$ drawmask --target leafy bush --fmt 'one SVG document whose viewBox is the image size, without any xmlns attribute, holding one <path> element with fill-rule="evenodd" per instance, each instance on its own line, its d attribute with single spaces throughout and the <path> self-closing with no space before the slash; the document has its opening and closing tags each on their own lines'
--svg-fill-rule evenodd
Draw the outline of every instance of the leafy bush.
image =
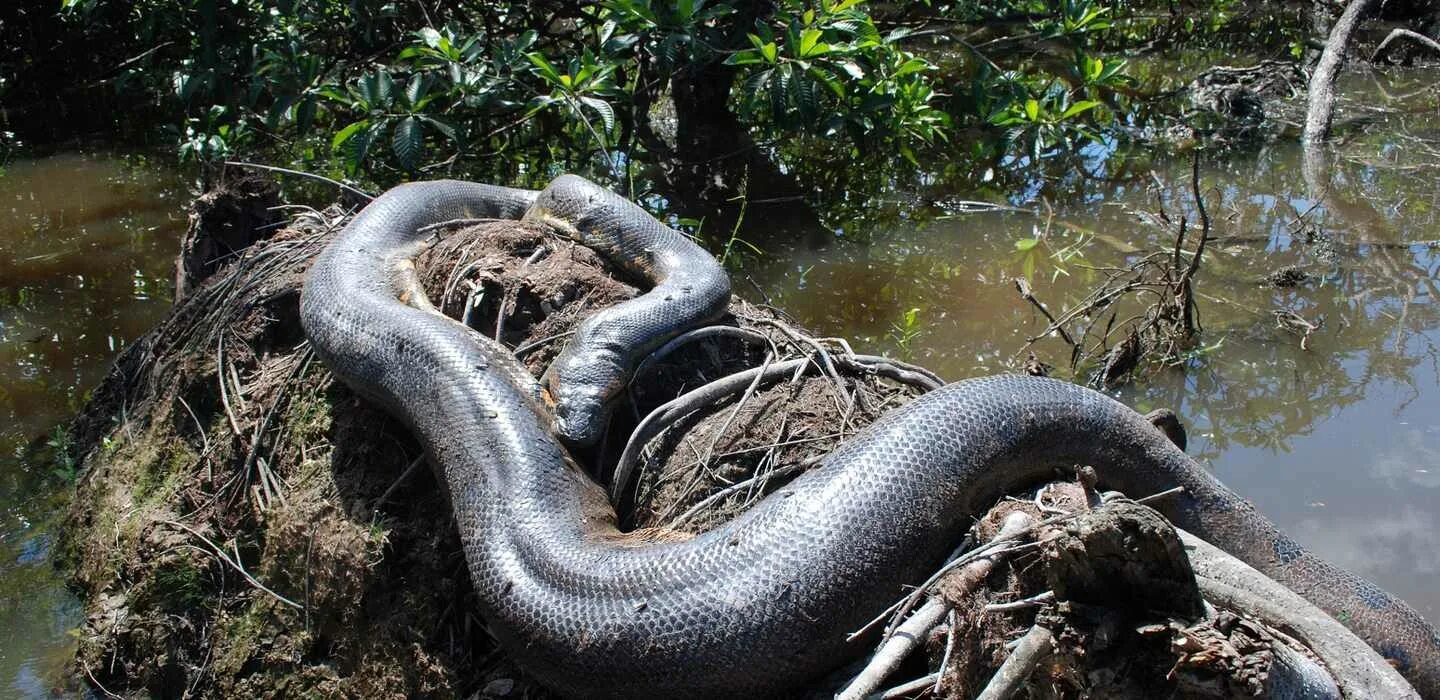
<svg viewBox="0 0 1440 700">
<path fill-rule="evenodd" d="M 818 137 L 846 141 L 854 151 L 887 149 L 916 164 L 919 150 L 944 146 L 959 128 L 990 129 L 1004 146 L 1037 158 L 1091 138 L 1124 107 L 1125 63 L 1096 57 L 1086 49 L 1109 32 L 1129 4 L 1088 0 L 923 3 L 876 14 L 860 0 L 722 0 L 495 3 L 468 1 L 451 3 L 443 16 L 428 15 L 423 3 L 277 0 L 62 0 L 61 16 L 80 41 L 106 40 L 142 56 L 112 81 L 117 89 L 146 92 L 174 116 L 174 137 L 184 159 L 210 160 L 261 147 L 286 149 L 298 159 L 335 159 L 349 175 L 385 181 L 557 139 L 578 152 L 634 155 L 637 131 L 648 128 L 649 112 L 679 82 L 719 77 L 731 91 L 727 109 L 739 123 L 767 139 Z M 1060 67 L 1019 59 L 1006 66 L 975 47 L 943 76 L 928 50 L 948 39 L 940 31 L 916 32 L 904 13 L 922 10 L 938 20 L 965 22 L 1008 16 L 1024 17 L 1022 40 L 1070 51 L 1074 65 Z"/>
</svg>

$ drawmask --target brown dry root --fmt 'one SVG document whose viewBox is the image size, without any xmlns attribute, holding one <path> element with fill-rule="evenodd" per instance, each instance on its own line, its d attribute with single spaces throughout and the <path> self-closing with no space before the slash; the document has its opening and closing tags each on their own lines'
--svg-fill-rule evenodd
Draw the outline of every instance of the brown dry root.
<svg viewBox="0 0 1440 700">
<path fill-rule="evenodd" d="M 976 525 L 972 537 L 990 543 L 964 555 L 891 612 L 890 629 L 875 655 L 845 685 L 838 697 L 977 697 L 981 698 L 1142 697 L 1342 697 L 1334 679 L 1310 647 L 1271 624 L 1296 632 L 1285 620 L 1211 606 L 1201 594 L 1218 590 L 1211 580 L 1200 586 L 1189 557 L 1194 550 L 1157 511 L 1120 497 L 1100 502 L 1082 474 L 1081 483 L 1051 483 L 1028 498 L 1000 502 Z M 1364 697 L 1366 691 L 1401 689 L 1393 672 L 1357 660 L 1374 654 L 1336 623 L 1306 616 L 1299 635 L 1329 655 L 1330 666 L 1346 685 L 1345 697 Z M 908 671 L 888 652 L 906 638 L 925 643 L 926 659 L 911 659 Z M 1231 558 L 1216 551 L 1204 553 L 1207 576 L 1222 572 L 1237 586 Z M 1250 570 L 1243 584 L 1262 595 L 1281 588 Z M 1224 603 L 1243 602 L 1242 608 L 1260 608 L 1255 601 L 1231 595 Z M 880 681 L 898 668 L 889 691 L 878 692 Z M 999 561 L 976 578 L 976 561 Z M 1016 519 L 1031 524 L 1015 532 Z M 913 601 L 932 593 L 923 606 Z M 1294 609 L 1289 600 L 1278 609 Z"/>
</svg>

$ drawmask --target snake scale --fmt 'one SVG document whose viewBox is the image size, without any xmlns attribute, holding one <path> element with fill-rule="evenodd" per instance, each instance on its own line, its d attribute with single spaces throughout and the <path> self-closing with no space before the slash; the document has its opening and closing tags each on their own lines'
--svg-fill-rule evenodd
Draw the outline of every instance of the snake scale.
<svg viewBox="0 0 1440 700">
<path fill-rule="evenodd" d="M 1161 508 L 1171 520 L 1284 583 L 1341 620 L 1397 665 L 1425 697 L 1440 697 L 1440 636 L 1415 610 L 1377 587 L 1310 554 L 1161 435 L 1142 416 L 1099 392 L 1041 377 L 1001 376 L 956 382 L 911 401 L 847 441 L 821 464 L 724 526 L 688 539 L 621 532 L 605 492 L 574 463 L 550 425 L 580 444 L 593 439 L 614 392 L 649 348 L 724 310 L 730 291 L 724 272 L 704 250 L 621 197 L 577 177 L 564 176 L 539 193 L 449 180 L 394 187 L 368 205 L 316 258 L 303 283 L 301 321 L 314 350 L 338 377 L 406 423 L 420 439 L 448 492 L 482 615 L 503 647 L 537 679 L 561 694 L 587 697 L 762 696 L 801 686 L 863 650 L 845 639 L 936 567 L 967 528 L 972 516 L 1015 487 L 1051 477 L 1053 465 L 1094 464 L 1106 487 L 1140 494 L 1185 487 Z M 427 243 L 426 225 L 475 216 L 546 221 L 655 286 L 649 293 L 589 318 L 539 384 L 503 346 L 436 312 L 424 298 L 411 260 Z"/>
</svg>

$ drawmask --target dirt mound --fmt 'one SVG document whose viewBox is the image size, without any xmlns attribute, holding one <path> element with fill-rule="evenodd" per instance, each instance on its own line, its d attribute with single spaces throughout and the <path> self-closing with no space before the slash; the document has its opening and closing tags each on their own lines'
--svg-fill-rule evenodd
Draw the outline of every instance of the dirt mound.
<svg viewBox="0 0 1440 700">
<path fill-rule="evenodd" d="M 126 351 L 71 428 L 84 468 L 68 519 L 64 552 L 88 611 L 77 659 L 82 675 L 108 692 L 170 696 L 287 696 L 311 694 L 380 697 L 542 694 L 505 661 L 474 614 L 473 594 L 448 506 L 409 431 L 332 379 L 307 348 L 298 323 L 299 286 L 310 259 L 347 221 L 346 213 L 333 209 L 305 214 L 266 240 L 256 242 L 194 290 L 162 325 Z M 898 403 L 910 392 L 870 376 L 844 380 L 844 397 L 832 378 L 801 377 L 688 415 L 642 458 L 638 524 L 649 527 L 691 507 L 756 467 L 773 474 L 689 521 L 687 528 L 705 527 L 790 478 L 840 437 L 829 425 L 864 426 L 879 407 Z M 416 261 L 433 302 L 458 319 L 519 349 L 537 377 L 584 315 L 638 293 L 590 250 L 519 222 L 492 222 L 440 233 L 438 242 Z M 638 419 L 685 389 L 759 362 L 765 351 L 721 337 L 677 349 L 638 380 L 610 432 L 625 436 Z M 765 328 L 771 343 L 787 343 L 779 317 L 736 300 L 726 323 Z M 612 465 L 623 446 L 618 440 L 584 459 Z M 670 455 L 689 454 L 705 444 L 714 458 L 694 464 Z M 839 412 L 858 390 L 865 408 Z"/>
</svg>

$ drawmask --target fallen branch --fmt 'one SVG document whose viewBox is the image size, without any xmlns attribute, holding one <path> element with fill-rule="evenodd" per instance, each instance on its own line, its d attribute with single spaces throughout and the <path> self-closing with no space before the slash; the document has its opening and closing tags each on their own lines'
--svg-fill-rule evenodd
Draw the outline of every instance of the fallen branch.
<svg viewBox="0 0 1440 700">
<path fill-rule="evenodd" d="M 1015 695 L 1024 685 L 1040 662 L 1049 657 L 1053 652 L 1053 635 L 1049 629 L 1037 624 L 1020 639 L 1015 649 L 1005 660 L 976 700 L 1007 700 Z"/>
<path fill-rule="evenodd" d="M 1355 29 L 1368 9 L 1374 4 L 1375 0 L 1351 0 L 1332 28 L 1324 49 L 1310 76 L 1307 113 L 1302 139 L 1308 144 L 1317 144 L 1329 140 L 1334 109 L 1335 95 L 1334 85 Z"/>
<path fill-rule="evenodd" d="M 225 165 L 257 169 L 284 174 L 302 177 L 330 184 L 351 193 L 369 200 L 373 200 L 375 196 L 357 188 L 324 176 L 280 167 L 239 161 L 224 161 Z"/>
<path fill-rule="evenodd" d="M 745 370 L 728 375 L 680 396 L 662 405 L 647 415 L 633 431 L 615 466 L 610 488 L 612 498 L 618 500 L 629 486 L 642 450 L 649 442 L 685 416 L 745 390 L 754 382 L 763 385 L 788 376 L 801 374 L 810 366 L 821 366 L 809 356 L 772 363 L 762 367 Z M 834 357 L 837 365 L 851 371 L 873 371 L 883 376 L 892 375 L 899 381 L 909 380 L 926 389 L 938 388 L 930 377 L 906 368 L 887 358 L 859 355 L 850 357 L 838 355 Z"/>
<path fill-rule="evenodd" d="M 924 640 L 937 625 L 949 615 L 953 607 L 942 597 L 936 596 L 889 633 L 864 669 L 852 679 L 850 683 L 836 695 L 836 700 L 857 700 L 873 693 Z M 967 562 L 955 575 L 958 579 L 958 594 L 968 594 L 987 578 L 995 565 L 1011 550 L 1000 549 Z M 1018 538 L 1032 525 L 1033 519 L 1025 513 L 1015 512 L 1006 518 L 1000 530 L 991 540 L 992 544 Z M 916 590 L 923 595 L 940 577 L 932 577 L 932 581 Z"/>
<path fill-rule="evenodd" d="M 940 681 L 940 674 L 936 672 L 892 688 L 872 697 L 881 700 L 892 700 L 909 697 L 913 694 L 933 686 Z"/>
<path fill-rule="evenodd" d="M 1396 28 L 1380 43 L 1372 54 L 1369 60 L 1374 63 L 1395 40 L 1403 38 L 1411 39 L 1436 52 L 1440 52 L 1440 43 L 1422 34 L 1403 28 Z"/>
</svg>

